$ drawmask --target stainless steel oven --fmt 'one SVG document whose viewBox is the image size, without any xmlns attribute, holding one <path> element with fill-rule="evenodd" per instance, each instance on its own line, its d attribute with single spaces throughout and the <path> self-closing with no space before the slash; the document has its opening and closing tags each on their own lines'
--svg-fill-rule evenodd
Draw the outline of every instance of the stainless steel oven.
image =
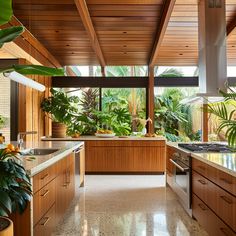
<svg viewBox="0 0 236 236">
<path fill-rule="evenodd" d="M 185 209 L 190 215 L 192 214 L 191 207 L 191 157 L 189 154 L 176 149 L 176 152 L 173 153 L 171 158 L 168 160 L 171 162 L 172 166 L 173 173 L 172 174 L 172 182 L 171 186 L 173 190 L 176 194 L 177 195 L 180 202 Z"/>
</svg>

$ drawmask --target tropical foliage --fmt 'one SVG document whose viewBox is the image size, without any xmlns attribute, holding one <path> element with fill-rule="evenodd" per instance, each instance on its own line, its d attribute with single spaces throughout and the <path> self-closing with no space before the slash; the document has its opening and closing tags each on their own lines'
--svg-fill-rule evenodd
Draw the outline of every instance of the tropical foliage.
<svg viewBox="0 0 236 236">
<path fill-rule="evenodd" d="M 192 140 L 196 141 L 200 140 L 200 131 L 195 132 L 193 131 L 192 114 L 192 107 L 189 105 L 184 105 L 179 102 L 185 97 L 189 95 L 184 93 L 186 93 L 186 89 L 180 88 L 165 88 L 161 96 L 155 97 L 155 129 L 157 133 L 164 133 L 164 134 L 168 140 L 176 142 L 177 141 L 185 141 Z M 179 77 L 183 76 L 182 71 L 174 68 L 167 69 L 158 76 L 163 77 Z"/>
<path fill-rule="evenodd" d="M 12 143 L 5 148 L 0 150 L 0 216 L 6 216 L 13 212 L 18 211 L 21 213 L 24 211 L 27 206 L 27 203 L 31 198 L 32 191 L 31 190 L 30 178 L 21 164 L 21 160 L 18 157 L 18 150 L 13 147 Z"/>
<path fill-rule="evenodd" d="M 64 75 L 64 70 L 62 69 L 51 68 L 37 65 L 13 65 L 8 67 L 2 68 L 0 68 L 0 73 L 8 73 L 14 71 L 26 75 L 33 74 L 49 76 L 58 75 Z M 4 29 L 0 29 L 0 48 L 6 43 L 11 42 L 24 32 L 24 27 L 22 26 L 12 26 L 14 27 L 9 27 Z M 2 0 L 0 3 L 1 14 L 0 15 L 0 25 L 6 24 L 11 18 L 13 14 L 12 7 L 12 1 L 10 0 Z"/>
<path fill-rule="evenodd" d="M 7 117 L 6 119 L 5 117 L 0 115 L 0 128 L 3 128 L 5 125 L 7 121 Z"/>
<path fill-rule="evenodd" d="M 217 130 L 218 133 L 225 129 L 225 135 L 227 139 L 228 143 L 229 146 L 235 149 L 236 147 L 236 116 L 235 118 L 236 112 L 236 91 L 233 89 L 228 87 L 228 92 L 226 93 L 222 91 L 221 92 L 224 98 L 224 102 L 220 102 L 212 103 L 208 104 L 208 110 L 207 108 L 208 113 L 215 115 L 219 118 L 219 126 Z"/>
<path fill-rule="evenodd" d="M 42 110 L 47 113 L 50 114 L 53 121 L 62 123 L 67 124 L 71 123 L 73 116 L 77 116 L 76 115 L 78 111 L 77 108 L 78 98 L 75 96 L 67 96 L 67 94 L 60 90 L 51 89 L 51 94 L 53 95 L 48 98 L 46 98 L 42 101 L 41 106 Z"/>
</svg>

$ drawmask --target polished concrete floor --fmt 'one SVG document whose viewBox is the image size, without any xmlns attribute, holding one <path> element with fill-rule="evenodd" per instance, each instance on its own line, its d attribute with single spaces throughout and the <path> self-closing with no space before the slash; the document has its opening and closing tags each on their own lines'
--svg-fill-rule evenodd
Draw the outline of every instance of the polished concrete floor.
<svg viewBox="0 0 236 236">
<path fill-rule="evenodd" d="M 149 175 L 144 176 L 132 175 L 88 175 L 86 179 L 85 187 L 77 190 L 75 199 L 68 210 L 64 218 L 58 226 L 54 236 L 133 236 L 185 236 L 189 235 L 194 236 L 205 236 L 207 235 L 194 220 L 191 219 L 185 212 L 170 189 L 165 187 L 164 176 Z"/>
</svg>

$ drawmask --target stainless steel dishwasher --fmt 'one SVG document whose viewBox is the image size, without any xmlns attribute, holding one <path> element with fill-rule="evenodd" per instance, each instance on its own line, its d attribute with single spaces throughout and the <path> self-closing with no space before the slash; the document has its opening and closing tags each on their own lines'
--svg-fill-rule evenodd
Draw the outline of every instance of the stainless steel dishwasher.
<svg viewBox="0 0 236 236">
<path fill-rule="evenodd" d="M 83 166 L 84 160 L 83 162 L 84 154 L 84 145 L 81 146 L 74 151 L 75 155 L 75 186 L 76 188 L 83 187 L 84 185 L 84 179 Z"/>
</svg>

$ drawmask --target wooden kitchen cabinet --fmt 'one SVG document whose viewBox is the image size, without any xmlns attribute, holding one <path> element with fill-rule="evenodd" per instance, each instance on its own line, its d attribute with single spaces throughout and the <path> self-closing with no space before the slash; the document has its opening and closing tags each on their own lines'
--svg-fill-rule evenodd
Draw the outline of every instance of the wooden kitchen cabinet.
<svg viewBox="0 0 236 236">
<path fill-rule="evenodd" d="M 51 207 L 45 214 L 37 224 L 34 228 L 34 236 L 50 236 L 52 233 L 54 229 L 56 224 L 55 220 L 56 208 L 54 203 Z"/>
<path fill-rule="evenodd" d="M 125 141 L 123 140 L 113 141 L 110 140 L 106 141 L 86 141 L 86 173 L 106 173 L 117 173 L 128 172 L 133 173 L 137 172 L 150 173 L 154 172 L 157 173 L 164 173 L 165 169 L 165 141 L 163 140 L 154 141 L 134 140 L 136 141 L 130 140 Z"/>
<path fill-rule="evenodd" d="M 220 218 L 216 216 L 212 210 L 202 201 L 194 194 L 193 193 L 192 203 L 192 207 L 194 214 L 194 216 L 198 221 L 207 231 L 209 235 L 210 236 L 235 236 L 235 234 L 231 228 L 223 222 Z"/>
<path fill-rule="evenodd" d="M 67 156 L 67 158 L 62 159 L 58 164 L 57 168 L 58 170 L 58 176 L 56 180 L 56 187 L 57 185 L 56 192 L 56 223 L 58 223 L 74 196 L 75 186 L 75 158 L 74 154 L 71 154 Z"/>
<path fill-rule="evenodd" d="M 207 164 L 193 158 L 192 163 L 192 182 L 193 202 L 192 206 L 193 210 L 193 215 L 206 230 L 211 235 L 236 235 L 236 197 L 233 184 L 235 180 L 235 178 L 226 173 Z"/>
<path fill-rule="evenodd" d="M 55 228 L 65 212 L 74 197 L 75 191 L 75 154 L 71 153 L 47 168 L 32 177 L 33 191 L 33 200 L 29 204 L 29 205 L 22 215 L 18 214 L 13 214 L 11 218 L 13 219 L 14 225 L 14 236 L 50 236 L 52 232 Z"/>
</svg>

